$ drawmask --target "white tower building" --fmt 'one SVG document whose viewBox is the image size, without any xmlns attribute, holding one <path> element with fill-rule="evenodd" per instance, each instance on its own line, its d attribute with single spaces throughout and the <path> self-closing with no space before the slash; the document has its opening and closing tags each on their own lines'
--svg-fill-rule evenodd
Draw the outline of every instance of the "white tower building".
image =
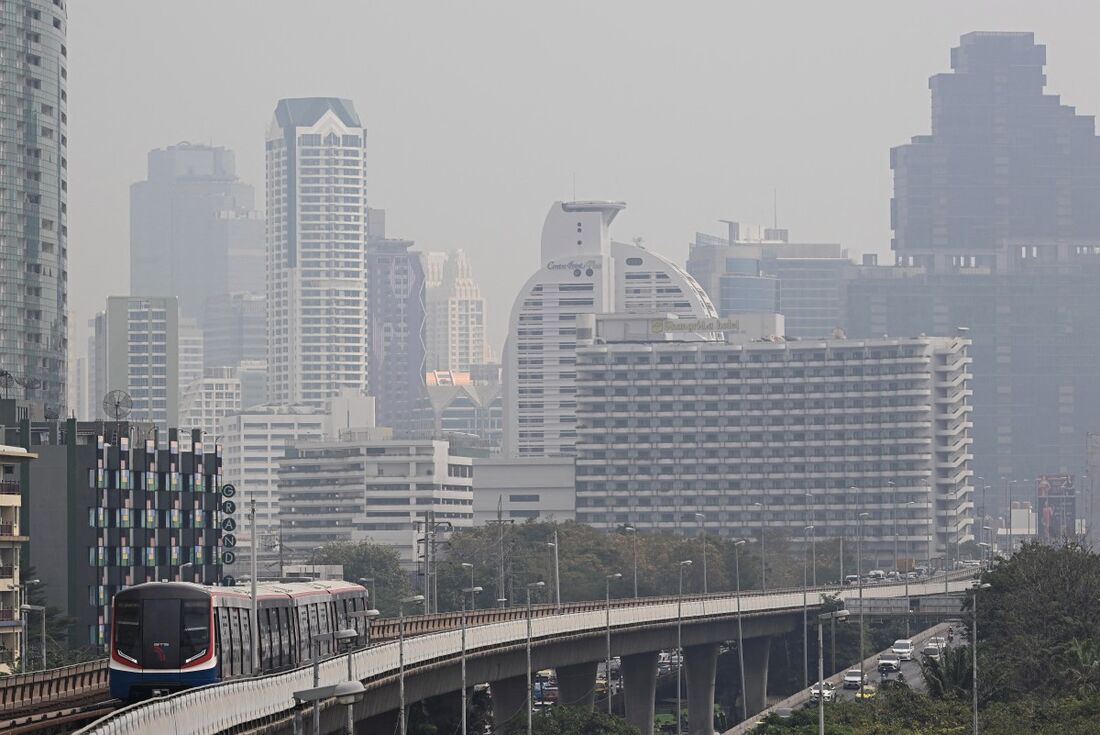
<svg viewBox="0 0 1100 735">
<path fill-rule="evenodd" d="M 367 392 L 369 352 L 367 254 L 368 230 L 365 173 L 365 131 L 351 101 L 334 98 L 281 99 L 267 134 L 267 279 L 269 398 L 274 403 L 301 403 L 322 407 L 326 400 L 344 388 Z"/>
<path fill-rule="evenodd" d="M 702 288 L 684 270 L 638 245 L 611 242 L 609 228 L 613 219 L 626 205 L 619 201 L 556 202 L 548 213 L 542 230 L 540 269 L 523 286 L 513 306 L 503 358 L 504 386 L 504 454 L 511 456 L 569 456 L 575 454 L 576 428 L 576 319 L 581 314 L 652 312 L 660 311 L 690 318 L 712 318 L 718 315 Z"/>
<path fill-rule="evenodd" d="M 426 273 L 426 370 L 469 371 L 471 365 L 492 361 L 492 353 L 486 334 L 486 304 L 477 281 L 473 278 L 471 266 L 463 250 L 457 250 L 446 253 L 434 252 L 421 254 Z"/>
</svg>

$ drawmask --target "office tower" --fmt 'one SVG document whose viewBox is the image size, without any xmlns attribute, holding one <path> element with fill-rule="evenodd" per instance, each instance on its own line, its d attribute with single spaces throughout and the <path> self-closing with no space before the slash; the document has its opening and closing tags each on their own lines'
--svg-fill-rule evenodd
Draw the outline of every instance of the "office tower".
<svg viewBox="0 0 1100 735">
<path fill-rule="evenodd" d="M 61 4 L 45 0 L 14 0 L 5 4 L 0 32 L 0 71 L 4 77 L 3 120 L 5 142 L 0 147 L 0 168 L 6 172 L 4 188 L 0 190 L 0 257 L 5 265 L 0 271 L 0 369 L 11 374 L 11 388 L 27 398 L 41 401 L 63 413 L 66 401 L 68 232 L 67 227 L 67 12 Z"/>
<path fill-rule="evenodd" d="M 279 463 L 279 519 L 286 554 L 306 555 L 318 545 L 335 541 L 371 541 L 389 546 L 398 552 L 404 567 L 412 570 L 424 536 L 423 523 L 427 513 L 450 530 L 473 526 L 473 485 L 472 458 L 458 455 L 447 441 L 387 439 L 388 429 L 368 431 L 352 431 L 337 439 L 297 442 Z M 441 531 L 435 538 L 441 549 L 445 538 Z"/>
<path fill-rule="evenodd" d="M 107 393 L 116 390 L 125 390 L 133 401 L 129 420 L 157 424 L 162 430 L 178 424 L 178 404 L 180 396 L 180 323 L 176 297 L 138 297 L 112 296 L 107 299 L 107 309 L 96 316 L 94 322 L 95 401 L 97 408 L 96 418 L 116 419 L 100 405 Z"/>
<path fill-rule="evenodd" d="M 247 409 L 256 406 L 260 406 L 268 403 L 267 366 L 266 360 L 245 360 L 240 363 L 237 372 L 241 385 L 241 401 L 242 409 Z"/>
<path fill-rule="evenodd" d="M 410 429 L 414 409 L 424 390 L 424 340 L 425 314 L 424 275 L 418 253 L 408 251 L 413 242 L 405 240 L 373 237 L 368 246 L 369 300 L 370 335 L 369 368 L 372 392 L 377 402 L 378 421 L 381 425 L 404 431 Z"/>
<path fill-rule="evenodd" d="M 223 417 L 241 412 L 242 406 L 242 389 L 236 368 L 206 368 L 201 378 L 194 380 L 184 389 L 180 407 L 180 426 L 187 430 L 200 429 L 207 443 L 220 438 L 219 422 Z"/>
<path fill-rule="evenodd" d="M 225 416 L 220 422 L 219 441 L 223 447 L 223 480 L 238 488 L 245 496 L 256 500 L 256 531 L 259 541 L 257 552 L 264 555 L 278 548 L 278 465 L 288 447 L 302 441 L 321 440 L 327 414 L 321 409 L 304 406 L 286 406 L 264 405 L 250 407 L 238 414 Z M 249 547 L 251 543 L 251 530 L 242 527 L 237 535 L 239 546 Z"/>
<path fill-rule="evenodd" d="M 845 314 L 846 286 L 854 267 L 843 248 L 835 243 L 790 243 L 788 230 L 748 226 L 732 221 L 725 221 L 728 231 L 726 238 L 699 233 L 690 247 L 687 269 L 706 291 L 723 317 L 739 314 L 776 312 L 784 314 L 787 336 L 801 339 L 830 337 L 842 326 Z"/>
<path fill-rule="evenodd" d="M 149 152 L 147 179 L 130 185 L 130 293 L 135 296 L 177 296 L 182 317 L 201 320 L 209 297 L 240 291 L 264 292 L 264 223 L 255 210 L 253 186 L 241 181 L 236 174 L 234 153 L 229 149 L 185 142 Z"/>
<path fill-rule="evenodd" d="M 468 373 L 460 373 L 452 371 L 432 371 L 427 374 L 427 384 L 414 414 L 414 428 L 418 436 L 439 438 L 466 437 L 473 440 L 476 445 L 485 448 L 492 454 L 500 453 L 502 442 L 503 416 L 503 398 L 500 381 L 476 383 Z"/>
<path fill-rule="evenodd" d="M 1100 236 L 1097 184 L 1100 179 L 1100 148 L 1092 116 L 1079 115 L 1056 95 L 1044 94 L 1046 47 L 1035 43 L 1033 33 L 975 32 L 963 35 L 959 46 L 951 50 L 951 73 L 933 75 L 929 80 L 932 102 L 931 135 L 921 135 L 891 150 L 891 167 L 894 172 L 894 196 L 891 202 L 892 244 L 899 264 L 927 266 L 936 271 L 946 266 L 985 267 L 1004 261 L 1003 246 L 1010 245 L 1033 257 L 1053 242 L 1094 244 Z"/>
<path fill-rule="evenodd" d="M 266 142 L 267 180 L 267 285 L 269 396 L 276 403 L 304 403 L 320 407 L 344 387 L 367 393 L 369 355 L 367 245 L 368 238 L 365 153 L 366 133 L 350 100 L 331 98 L 283 99 L 277 104 Z"/>
<path fill-rule="evenodd" d="M 478 284 L 473 278 L 471 265 L 462 250 L 422 254 L 427 283 L 426 366 L 428 370 L 470 371 L 471 365 L 488 362 L 492 356 L 486 333 L 486 305 Z"/>
<path fill-rule="evenodd" d="M 22 649 L 21 626 L 26 625 L 23 617 L 29 613 L 21 611 L 21 605 L 28 601 L 20 598 L 22 561 L 21 551 L 28 534 L 29 524 L 23 523 L 22 498 L 23 488 L 22 469 L 29 461 L 37 459 L 37 455 L 19 447 L 3 445 L 0 449 L 0 612 L 0 673 L 11 674 L 17 671 L 17 665 L 26 671 L 33 653 Z"/>
<path fill-rule="evenodd" d="M 714 532 L 733 537 L 757 537 L 763 527 L 786 530 L 794 539 L 804 539 L 806 525 L 815 525 L 818 539 L 851 538 L 860 512 L 866 512 L 864 558 L 868 564 L 893 564 L 895 512 L 900 556 L 924 561 L 971 539 L 969 340 L 963 337 L 850 340 L 784 341 L 767 332 L 726 335 L 726 341 L 694 338 L 670 329 L 676 321 L 641 316 L 595 318 L 595 335 L 577 351 L 577 521 L 609 529 L 629 523 L 641 529 L 677 529 L 689 535 L 698 532 L 697 512 L 703 514 Z"/>
<path fill-rule="evenodd" d="M 216 584 L 222 581 L 223 544 L 222 524 L 229 516 L 221 510 L 222 496 L 219 490 L 220 461 L 213 443 L 204 448 L 196 431 L 190 437 L 174 428 L 158 434 L 151 425 L 124 421 L 16 420 L 13 401 L 0 400 L 0 425 L 6 445 L 20 445 L 39 456 L 27 471 L 25 512 L 29 519 L 28 562 L 45 584 L 46 601 L 72 620 L 68 644 L 73 647 L 93 646 L 101 650 L 108 644 L 111 599 L 119 589 L 146 582 L 177 580 Z M 181 443 L 193 444 L 195 452 L 181 450 Z"/>
<path fill-rule="evenodd" d="M 639 246 L 611 242 L 609 225 L 626 204 L 619 202 L 585 201 L 553 204 L 543 225 L 539 270 L 526 281 L 513 305 L 503 363 L 504 409 L 504 453 L 509 456 L 572 456 L 576 437 L 575 360 L 577 315 L 625 311 L 659 311 L 700 319 L 717 317 L 713 305 L 697 282 L 677 265 Z"/>
<path fill-rule="evenodd" d="M 203 353 L 204 367 L 237 367 L 244 361 L 267 360 L 266 305 L 262 293 L 237 292 L 214 295 L 207 299 L 203 320 Z"/>
</svg>

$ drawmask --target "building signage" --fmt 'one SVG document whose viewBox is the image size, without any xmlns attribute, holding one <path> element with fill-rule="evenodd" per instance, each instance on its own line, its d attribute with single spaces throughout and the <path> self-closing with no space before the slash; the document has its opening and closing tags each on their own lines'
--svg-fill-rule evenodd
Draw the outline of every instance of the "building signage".
<svg viewBox="0 0 1100 735">
<path fill-rule="evenodd" d="M 732 332 L 737 333 L 741 332 L 739 320 L 729 319 L 710 318 L 708 319 L 674 319 L 670 320 L 662 319 L 651 320 L 649 331 L 653 334 L 663 334 L 683 332 Z"/>
<path fill-rule="evenodd" d="M 565 262 L 549 261 L 546 266 L 547 270 L 572 270 L 576 273 L 583 271 L 589 271 L 601 269 L 602 265 L 599 260 L 591 259 L 584 262 L 573 260 Z"/>
</svg>

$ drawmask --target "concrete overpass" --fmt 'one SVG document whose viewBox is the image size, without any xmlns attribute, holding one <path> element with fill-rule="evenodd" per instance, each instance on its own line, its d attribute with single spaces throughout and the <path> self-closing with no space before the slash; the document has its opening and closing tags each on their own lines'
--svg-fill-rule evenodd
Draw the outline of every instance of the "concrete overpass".
<svg viewBox="0 0 1100 735">
<path fill-rule="evenodd" d="M 290 672 L 230 682 L 183 692 L 121 709 L 80 731 L 100 735 L 212 735 L 223 732 L 292 733 L 295 708 L 293 692 L 313 687 L 310 666 Z M 652 733 L 658 652 L 676 648 L 677 601 L 675 597 L 613 600 L 610 615 L 612 655 L 621 657 L 626 718 L 645 734 Z M 557 669 L 560 701 L 592 705 L 597 663 L 605 658 L 606 610 L 603 601 L 563 607 L 562 613 L 541 605 L 532 621 L 532 670 Z M 526 621 L 523 607 L 502 611 L 477 611 L 500 622 L 479 622 L 476 616 L 467 632 L 468 684 L 490 682 L 497 725 L 526 717 Z M 690 735 L 712 735 L 715 671 L 720 644 L 737 640 L 738 596 L 731 594 L 683 597 L 681 622 Z M 752 714 L 765 708 L 767 671 L 771 637 L 796 629 L 802 618 L 804 592 L 800 589 L 745 593 L 740 596 L 748 709 Z M 364 683 L 368 695 L 355 708 L 356 732 L 393 734 L 398 706 L 398 643 L 386 642 L 352 653 L 353 675 Z M 405 686 L 407 703 L 460 690 L 460 631 L 452 629 L 405 639 Z M 916 598 L 963 591 L 971 586 L 972 572 L 966 571 L 909 586 L 909 596 Z M 333 685 L 347 679 L 347 659 L 343 655 L 321 663 L 320 685 Z M 857 588 L 818 587 L 807 591 L 811 613 L 820 606 L 822 594 L 840 594 L 845 600 L 859 597 Z M 904 584 L 865 586 L 865 600 L 905 598 Z M 322 731 L 338 732 L 343 725 L 346 708 L 331 705 L 322 712 Z"/>
</svg>

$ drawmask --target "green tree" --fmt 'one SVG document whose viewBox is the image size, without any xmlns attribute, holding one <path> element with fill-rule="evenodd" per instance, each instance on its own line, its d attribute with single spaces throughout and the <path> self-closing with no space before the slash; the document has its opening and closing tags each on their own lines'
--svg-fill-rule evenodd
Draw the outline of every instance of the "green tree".
<svg viewBox="0 0 1100 735">
<path fill-rule="evenodd" d="M 365 583 L 378 597 L 370 602 L 386 616 L 395 616 L 398 611 L 398 600 L 411 594 L 408 576 L 401 568 L 399 554 L 392 547 L 366 542 L 342 542 L 326 544 L 316 554 L 316 563 L 321 564 L 338 564 L 343 566 L 345 579 L 352 581 L 363 579 L 374 579 Z"/>
<path fill-rule="evenodd" d="M 46 624 L 46 668 L 54 668 L 99 658 L 103 655 L 93 648 L 86 646 L 75 646 L 69 637 L 75 621 L 61 609 L 47 604 L 47 590 L 50 580 L 40 579 L 34 567 L 26 566 L 20 570 L 20 582 L 25 585 L 32 580 L 38 579 L 39 583 L 27 585 L 27 604 L 45 608 Z M 38 611 L 26 613 L 30 646 L 28 651 L 23 652 L 31 669 L 41 669 L 41 620 Z"/>
<path fill-rule="evenodd" d="M 922 657 L 921 666 L 922 675 L 927 685 L 929 694 L 934 698 L 945 699 L 951 698 L 958 699 L 969 697 L 972 687 L 972 652 L 969 646 L 950 646 L 941 651 L 939 659 Z"/>
<path fill-rule="evenodd" d="M 535 735 L 639 735 L 638 729 L 623 720 L 599 711 L 588 711 L 582 708 L 563 706 L 555 706 L 534 716 L 532 729 Z M 525 728 L 524 724 L 512 727 L 512 732 L 516 732 Z"/>
</svg>

